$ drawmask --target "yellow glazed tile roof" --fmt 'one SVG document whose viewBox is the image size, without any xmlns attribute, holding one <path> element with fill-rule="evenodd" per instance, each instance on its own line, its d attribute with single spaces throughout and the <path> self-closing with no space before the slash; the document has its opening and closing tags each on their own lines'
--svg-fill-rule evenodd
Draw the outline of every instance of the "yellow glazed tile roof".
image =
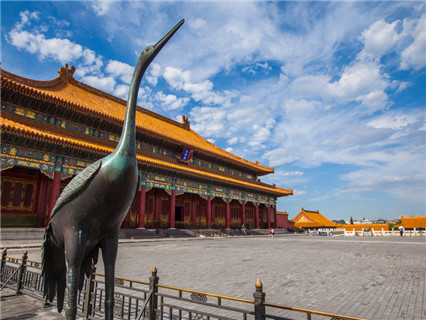
<svg viewBox="0 0 426 320">
<path fill-rule="evenodd" d="M 222 181 L 233 185 L 237 185 L 258 190 L 260 190 L 282 196 L 293 194 L 293 190 L 275 187 L 255 182 L 245 181 L 240 180 L 240 179 L 200 170 L 186 165 L 176 164 L 166 161 L 152 158 L 138 154 L 137 156 L 138 162 L 159 167 L 172 169 L 173 170 L 183 172 L 187 174 L 208 179 Z M 112 148 L 103 146 L 99 144 L 90 143 L 77 139 L 71 137 L 63 136 L 44 130 L 31 127 L 3 117 L 0 117 L 0 124 L 2 132 L 14 132 L 26 136 L 30 136 L 47 140 L 53 143 L 59 143 L 63 145 L 70 145 L 75 148 L 88 149 L 103 154 L 109 154 L 115 150 Z"/>
<path fill-rule="evenodd" d="M 405 228 L 413 229 L 415 228 L 419 228 L 421 225 L 421 228 L 426 228 L 426 216 L 409 217 L 401 216 L 401 225 Z"/>
<path fill-rule="evenodd" d="M 59 77 L 49 81 L 38 81 L 24 78 L 2 70 L 2 85 L 16 88 L 21 92 L 25 92 L 31 95 L 36 95 L 44 100 L 67 105 L 77 109 L 84 113 L 111 121 L 122 123 L 125 117 L 126 101 L 113 96 L 77 81 L 72 76 L 75 70 L 72 66 L 70 70 L 66 68 L 60 68 Z M 274 168 L 261 165 L 236 156 L 214 145 L 183 124 L 172 120 L 139 107 L 136 116 L 136 121 L 137 129 L 153 135 L 163 137 L 167 140 L 180 144 L 193 149 L 213 155 L 253 170 L 260 175 L 274 172 Z"/>
<path fill-rule="evenodd" d="M 306 210 L 302 208 L 301 212 L 292 220 L 294 223 L 295 227 L 302 228 L 325 227 L 337 227 L 341 225 L 332 221 L 331 221 L 325 217 L 318 211 L 312 211 Z"/>
</svg>

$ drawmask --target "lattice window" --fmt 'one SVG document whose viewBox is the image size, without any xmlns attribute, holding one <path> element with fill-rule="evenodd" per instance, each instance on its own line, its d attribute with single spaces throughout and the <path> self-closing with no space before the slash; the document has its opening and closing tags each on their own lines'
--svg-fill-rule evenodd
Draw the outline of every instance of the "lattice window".
<svg viewBox="0 0 426 320">
<path fill-rule="evenodd" d="M 6 178 L 2 178 L 1 189 L 1 206 L 3 210 L 29 211 L 33 210 L 36 187 L 36 182 L 19 179 Z"/>
</svg>

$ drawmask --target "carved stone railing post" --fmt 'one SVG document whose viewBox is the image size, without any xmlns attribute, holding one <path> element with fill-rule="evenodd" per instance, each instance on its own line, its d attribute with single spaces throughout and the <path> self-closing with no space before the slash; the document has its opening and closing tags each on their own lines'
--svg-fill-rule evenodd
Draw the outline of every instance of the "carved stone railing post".
<svg viewBox="0 0 426 320">
<path fill-rule="evenodd" d="M 1 261 L 1 269 L 0 280 L 3 277 L 4 269 L 6 263 L 7 249 L 8 248 L 4 248 L 2 252 Z"/>
<path fill-rule="evenodd" d="M 96 267 L 92 260 L 92 262 L 91 271 L 86 283 L 86 292 L 84 304 L 84 319 L 89 319 L 93 312 L 93 308 L 95 297 L 94 291 L 95 285 L 95 277 Z"/>
<path fill-rule="evenodd" d="M 22 291 L 23 283 L 23 279 L 26 269 L 27 258 L 28 258 L 27 252 L 25 249 L 23 256 L 22 255 L 21 265 L 20 263 L 17 279 L 17 283 L 16 294 L 22 294 L 21 289 Z"/>
<path fill-rule="evenodd" d="M 259 278 L 255 283 L 256 289 L 256 290 L 253 295 L 254 299 L 254 304 L 255 320 L 265 320 L 265 304 L 264 306 L 265 298 L 265 294 L 263 291 L 263 285 Z"/>
<path fill-rule="evenodd" d="M 149 305 L 149 319 L 151 320 L 155 320 L 156 318 L 156 314 L 158 303 L 158 299 L 157 295 L 158 291 L 158 286 L 159 278 L 157 275 L 157 270 L 155 266 L 152 270 L 152 275 L 150 278 L 149 284 L 150 288 L 150 291 L 152 291 L 152 294 Z"/>
</svg>

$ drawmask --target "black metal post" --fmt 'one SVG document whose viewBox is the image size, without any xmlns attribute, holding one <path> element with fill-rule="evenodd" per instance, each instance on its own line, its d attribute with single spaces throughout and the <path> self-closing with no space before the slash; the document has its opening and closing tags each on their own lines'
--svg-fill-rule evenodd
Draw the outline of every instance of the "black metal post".
<svg viewBox="0 0 426 320">
<path fill-rule="evenodd" d="M 152 291 L 152 294 L 149 305 L 149 319 L 151 320 L 155 320 L 156 318 L 156 314 L 158 302 L 157 292 L 158 292 L 158 286 L 159 277 L 157 277 L 157 270 L 155 266 L 152 270 L 152 275 L 150 278 L 149 287 L 150 285 L 150 291 Z"/>
<path fill-rule="evenodd" d="M 4 268 L 6 264 L 7 248 L 4 248 L 2 252 L 1 261 L 1 271 L 0 280 L 3 276 Z"/>
<path fill-rule="evenodd" d="M 84 319 L 89 319 L 93 312 L 93 307 L 95 298 L 94 293 L 95 282 L 95 277 L 96 267 L 92 260 L 92 262 L 91 271 L 86 283 L 86 292 L 84 304 Z"/>
<path fill-rule="evenodd" d="M 23 256 L 22 255 L 21 265 L 20 263 L 17 279 L 17 283 L 16 294 L 22 294 L 21 289 L 22 291 L 23 283 L 23 278 L 26 270 L 26 266 L 28 255 L 27 257 L 27 252 L 25 249 Z"/>
<path fill-rule="evenodd" d="M 255 283 L 256 289 L 256 290 L 253 295 L 254 299 L 254 304 L 255 320 L 265 320 L 265 304 L 264 306 L 265 298 L 265 293 L 261 290 L 263 290 L 263 285 L 259 278 Z"/>
</svg>

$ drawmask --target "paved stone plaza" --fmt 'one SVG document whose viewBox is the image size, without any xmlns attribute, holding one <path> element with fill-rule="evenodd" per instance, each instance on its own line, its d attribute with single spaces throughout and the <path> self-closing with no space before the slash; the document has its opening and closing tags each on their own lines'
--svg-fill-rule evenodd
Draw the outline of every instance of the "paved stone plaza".
<svg viewBox="0 0 426 320">
<path fill-rule="evenodd" d="M 265 237 L 241 237 L 231 238 L 134 241 L 125 241 L 120 244 L 116 271 L 116 275 L 127 278 L 148 281 L 152 267 L 157 266 L 161 284 L 252 300 L 256 279 L 261 278 L 267 302 L 369 319 L 426 319 L 426 238 L 376 237 L 316 237 L 284 235 L 273 239 Z M 40 248 L 31 248 L 29 252 L 29 259 L 40 260 Z M 9 250 L 9 255 L 18 256 L 22 255 L 22 249 Z M 305 314 L 294 317 L 306 319 Z M 103 272 L 102 266 L 98 266 L 98 272 Z"/>
</svg>

